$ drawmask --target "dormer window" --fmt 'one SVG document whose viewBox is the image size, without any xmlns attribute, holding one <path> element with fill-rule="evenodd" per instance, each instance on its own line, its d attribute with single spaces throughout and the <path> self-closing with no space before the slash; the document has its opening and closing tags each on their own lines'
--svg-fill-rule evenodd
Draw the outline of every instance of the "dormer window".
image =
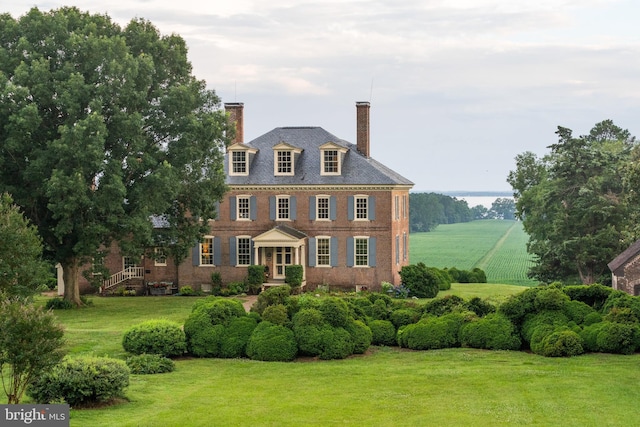
<svg viewBox="0 0 640 427">
<path fill-rule="evenodd" d="M 228 168 L 230 176 L 245 176 L 249 175 L 249 171 L 251 160 L 258 150 L 247 145 L 239 143 L 237 143 L 228 147 L 228 155 L 229 163 Z"/>
<path fill-rule="evenodd" d="M 302 152 L 302 150 L 284 142 L 281 142 L 273 147 L 274 153 L 274 175 L 279 176 L 290 176 L 295 175 L 295 165 L 297 158 Z"/>
<path fill-rule="evenodd" d="M 321 175 L 341 175 L 341 167 L 344 156 L 348 149 L 337 144 L 330 142 L 320 146 L 321 154 Z"/>
</svg>

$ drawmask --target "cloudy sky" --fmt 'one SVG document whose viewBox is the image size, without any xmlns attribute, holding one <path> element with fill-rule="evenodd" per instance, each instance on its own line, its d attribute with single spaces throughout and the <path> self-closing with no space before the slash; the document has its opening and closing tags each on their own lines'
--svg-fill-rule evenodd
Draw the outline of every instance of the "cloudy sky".
<svg viewBox="0 0 640 427">
<path fill-rule="evenodd" d="M 339 137 L 355 143 L 355 101 L 371 101 L 371 156 L 415 182 L 414 191 L 509 191 L 506 176 L 514 167 L 514 156 L 528 150 L 542 155 L 557 139 L 554 133 L 558 125 L 573 129 L 575 135 L 586 134 L 595 123 L 608 118 L 640 137 L 640 33 L 638 26 L 640 3 L 636 0 L 235 0 L 231 1 L 159 0 L 14 0 L 0 9 L 17 18 L 35 6 L 43 11 L 69 4 L 94 13 L 106 13 L 123 26 L 134 17 L 149 19 L 165 34 L 178 33 L 186 40 L 195 75 L 218 93 L 223 102 L 243 102 L 245 107 L 245 143 L 278 126 L 320 126 Z"/>
</svg>

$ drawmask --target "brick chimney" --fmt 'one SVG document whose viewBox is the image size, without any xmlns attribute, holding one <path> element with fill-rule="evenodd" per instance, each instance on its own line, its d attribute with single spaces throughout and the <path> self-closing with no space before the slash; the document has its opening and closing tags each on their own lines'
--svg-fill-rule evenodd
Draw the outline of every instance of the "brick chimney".
<svg viewBox="0 0 640 427">
<path fill-rule="evenodd" d="M 224 106 L 225 110 L 229 113 L 229 122 L 235 124 L 235 137 L 230 143 L 244 143 L 243 128 L 243 113 L 244 103 L 225 103 Z"/>
<path fill-rule="evenodd" d="M 370 102 L 356 102 L 357 116 L 357 150 L 363 155 L 368 158 L 370 155 Z"/>
</svg>

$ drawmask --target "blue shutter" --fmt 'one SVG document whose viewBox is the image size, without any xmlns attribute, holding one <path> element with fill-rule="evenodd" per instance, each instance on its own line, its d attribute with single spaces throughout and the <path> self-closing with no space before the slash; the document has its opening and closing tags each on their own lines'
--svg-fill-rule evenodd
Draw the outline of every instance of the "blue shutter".
<svg viewBox="0 0 640 427">
<path fill-rule="evenodd" d="M 256 220 L 257 218 L 257 203 L 256 196 L 250 196 L 249 205 L 250 203 L 250 219 L 252 220 Z"/>
<path fill-rule="evenodd" d="M 354 212 L 354 196 L 348 196 L 348 219 L 349 221 L 353 221 L 355 217 Z"/>
<path fill-rule="evenodd" d="M 370 237 L 369 240 L 369 266 L 372 267 L 376 267 L 376 237 Z"/>
<path fill-rule="evenodd" d="M 309 199 L 309 219 L 313 221 L 314 220 L 316 219 L 316 196 L 310 196 Z"/>
<path fill-rule="evenodd" d="M 269 210 L 270 220 L 275 220 L 276 218 L 276 197 L 274 196 L 269 196 Z"/>
<path fill-rule="evenodd" d="M 221 202 L 217 201 L 214 206 L 215 212 L 215 218 L 212 219 L 219 219 L 221 218 L 220 213 L 220 203 Z"/>
<path fill-rule="evenodd" d="M 337 198 L 334 196 L 330 196 L 329 205 L 329 216 L 330 220 L 336 220 L 337 218 Z"/>
<path fill-rule="evenodd" d="M 354 265 L 354 238 L 352 237 L 348 237 L 347 240 L 347 266 L 349 267 L 353 267 Z"/>
<path fill-rule="evenodd" d="M 396 255 L 395 253 L 396 264 L 399 264 L 400 260 L 400 236 L 398 235 L 396 235 L 395 242 L 395 249 Z"/>
<path fill-rule="evenodd" d="M 254 255 L 254 243 L 252 238 L 250 238 L 250 264 L 253 265 L 255 264 Z"/>
<path fill-rule="evenodd" d="M 316 239 L 312 237 L 310 237 L 308 241 L 309 241 L 309 247 L 308 264 L 311 268 L 316 266 Z"/>
<path fill-rule="evenodd" d="M 336 237 L 331 237 L 330 244 L 330 264 L 333 268 L 338 266 L 338 238 Z"/>
<path fill-rule="evenodd" d="M 237 219 L 236 206 L 237 208 L 236 198 L 235 196 L 231 196 L 230 198 L 229 196 L 230 208 L 230 219 L 231 221 L 235 221 Z"/>
<path fill-rule="evenodd" d="M 296 196 L 290 196 L 289 201 L 290 207 L 289 205 L 290 211 L 290 219 L 292 220 L 296 220 L 297 218 L 297 201 Z"/>
<path fill-rule="evenodd" d="M 200 243 L 198 242 L 192 249 L 192 262 L 193 266 L 197 266 L 200 265 Z"/>
<path fill-rule="evenodd" d="M 213 246 L 213 252 L 214 250 L 213 259 L 214 265 L 219 266 L 222 264 L 221 258 L 221 238 L 219 237 L 214 237 Z"/>
<path fill-rule="evenodd" d="M 235 266 L 237 262 L 237 258 L 236 239 L 235 237 L 230 237 L 229 239 L 230 253 L 230 264 L 231 266 Z"/>
<path fill-rule="evenodd" d="M 375 196 L 369 196 L 368 199 L 368 219 L 372 221 L 376 219 L 375 211 L 376 209 L 376 203 Z"/>
</svg>

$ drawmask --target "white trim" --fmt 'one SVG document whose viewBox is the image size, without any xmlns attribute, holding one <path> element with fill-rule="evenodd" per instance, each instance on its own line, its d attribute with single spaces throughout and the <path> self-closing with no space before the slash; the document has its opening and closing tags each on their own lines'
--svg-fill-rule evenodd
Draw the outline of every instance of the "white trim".
<svg viewBox="0 0 640 427">
<path fill-rule="evenodd" d="M 371 236 L 353 236 L 353 251 L 354 249 L 353 258 L 353 268 L 370 268 L 370 245 L 369 241 Z M 367 250 L 367 261 L 366 265 L 358 265 L 357 260 L 357 240 L 366 240 L 367 246 L 366 244 Z"/>
<path fill-rule="evenodd" d="M 365 194 L 357 194 L 353 196 L 353 221 L 369 221 L 370 215 L 370 205 L 369 200 L 370 196 Z M 366 201 L 366 216 L 358 218 L 358 199 L 362 199 Z"/>
<path fill-rule="evenodd" d="M 331 221 L 331 196 L 329 195 L 322 194 L 320 195 L 316 195 L 315 198 L 315 221 Z M 319 199 L 323 198 L 322 199 L 327 199 L 327 217 L 325 218 L 320 218 L 320 208 Z"/>
<path fill-rule="evenodd" d="M 199 261 L 198 267 L 215 267 L 214 259 L 215 261 L 214 246 L 215 237 L 211 235 L 205 235 L 202 240 L 199 244 L 199 258 L 198 263 Z M 211 243 L 210 253 L 211 263 L 203 263 L 203 254 L 205 253 L 203 250 L 203 245 L 204 241 L 210 239 Z"/>
<path fill-rule="evenodd" d="M 246 195 L 242 194 L 244 195 L 239 195 L 235 196 L 236 198 L 236 216 L 235 220 L 238 221 L 251 221 L 251 195 Z M 247 217 L 241 217 L 240 214 L 240 199 L 246 199 L 247 203 Z"/>
<path fill-rule="evenodd" d="M 326 236 L 322 235 L 320 236 L 315 236 L 315 243 L 316 247 L 315 248 L 316 252 L 315 267 L 322 268 L 331 268 L 331 236 Z M 328 240 L 328 252 L 326 255 L 328 258 L 328 264 L 319 264 L 319 252 L 318 248 L 319 248 L 318 244 L 320 239 Z"/>
<path fill-rule="evenodd" d="M 251 236 L 249 235 L 242 235 L 234 237 L 236 238 L 236 262 L 235 266 L 238 267 L 246 267 L 250 265 L 251 265 Z M 240 239 L 247 239 L 249 245 L 247 254 L 249 258 L 249 262 L 246 264 L 241 264 L 240 261 Z"/>
</svg>

